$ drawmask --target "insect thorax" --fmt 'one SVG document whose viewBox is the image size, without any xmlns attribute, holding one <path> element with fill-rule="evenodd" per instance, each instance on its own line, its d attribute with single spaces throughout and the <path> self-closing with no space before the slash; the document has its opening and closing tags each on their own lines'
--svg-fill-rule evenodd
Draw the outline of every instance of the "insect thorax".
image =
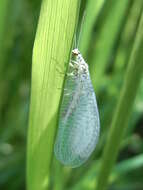
<svg viewBox="0 0 143 190">
<path fill-rule="evenodd" d="M 84 59 L 83 58 L 79 50 L 78 49 L 74 49 L 73 48 L 72 53 L 71 63 L 75 72 L 77 72 L 78 75 L 82 75 L 83 74 L 87 75 L 88 73 L 88 66 Z"/>
</svg>

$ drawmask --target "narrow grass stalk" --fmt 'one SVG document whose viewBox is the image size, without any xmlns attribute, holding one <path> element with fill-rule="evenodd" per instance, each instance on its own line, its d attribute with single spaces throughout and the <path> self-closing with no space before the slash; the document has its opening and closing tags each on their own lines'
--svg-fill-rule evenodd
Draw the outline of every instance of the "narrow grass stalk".
<svg viewBox="0 0 143 190">
<path fill-rule="evenodd" d="M 93 42 L 94 44 L 92 57 L 91 55 L 90 60 L 90 71 L 92 80 L 94 87 L 98 88 L 99 84 L 102 84 L 103 80 L 103 74 L 107 66 L 107 64 L 112 56 L 113 48 L 115 44 L 121 28 L 123 22 L 125 18 L 126 11 L 130 1 L 129 0 L 125 0 L 119 1 L 110 0 L 106 2 L 105 5 L 103 12 L 102 18 L 101 23 L 102 21 L 101 29 L 96 35 L 95 42 Z"/>
<path fill-rule="evenodd" d="M 127 20 L 126 24 L 122 33 L 120 42 L 114 66 L 114 71 L 115 78 L 117 75 L 121 75 L 122 69 L 123 69 L 128 58 L 131 52 L 133 43 L 135 36 L 135 35 L 137 28 L 138 22 L 142 11 L 143 5 L 143 1 L 141 0 L 135 0 L 137 1 L 133 1 L 133 3 L 130 9 L 130 11 Z"/>
<path fill-rule="evenodd" d="M 27 188 L 30 190 L 47 190 L 48 188 L 53 150 L 54 139 L 57 125 L 59 103 L 61 95 L 66 68 L 68 62 L 74 34 L 78 14 L 79 10 L 79 0 L 43 0 L 42 3 L 40 15 L 37 32 L 34 45 L 33 53 L 32 76 L 31 103 L 30 108 L 29 129 L 28 133 L 27 172 Z"/>
<path fill-rule="evenodd" d="M 1 0 L 0 3 L 0 73 L 1 73 L 3 66 L 3 54 L 4 50 L 3 52 L 4 45 L 4 41 L 5 37 L 4 38 L 5 32 L 6 19 L 7 15 L 8 9 L 9 0 Z"/>
<path fill-rule="evenodd" d="M 132 158 L 125 160 L 122 161 L 115 165 L 114 169 L 111 176 L 110 177 L 109 182 L 114 183 L 122 176 L 126 176 L 128 172 L 132 172 L 138 168 L 143 167 L 143 154 L 142 154 L 135 156 Z M 71 189 L 71 190 L 86 189 L 94 189 L 93 184 L 94 186 L 94 180 L 97 175 L 99 167 L 99 161 L 97 161 L 97 164 L 92 166 L 92 167 L 88 172 L 84 174 L 80 180 L 75 184 L 74 185 Z"/>
<path fill-rule="evenodd" d="M 7 22 L 6 23 L 6 18 L 8 10 L 8 6 L 9 0 L 1 0 L 0 3 L 0 74 L 1 74 L 3 66 L 3 54 L 4 42 L 5 36 L 4 38 L 5 32 L 5 26 Z"/>
<path fill-rule="evenodd" d="M 54 177 L 53 184 L 53 190 L 63 190 L 64 188 L 65 183 L 64 168 L 59 162 L 59 160 L 58 162 L 55 158 L 54 160 L 54 164 L 52 165 L 54 165 L 53 172 Z"/>
<path fill-rule="evenodd" d="M 124 175 L 128 172 L 136 169 L 143 166 L 143 154 L 141 154 L 136 156 L 135 156 L 129 159 L 123 161 L 118 164 L 117 165 L 115 168 L 115 170 L 114 170 L 117 176 L 118 175 L 120 174 Z"/>
<path fill-rule="evenodd" d="M 80 42 L 79 46 L 80 44 L 80 50 L 82 53 L 84 57 L 86 57 L 86 53 L 87 53 L 89 47 L 89 43 L 91 39 L 91 35 L 92 33 L 93 27 L 97 19 L 103 5 L 105 1 L 106 0 L 90 0 L 88 1 L 87 2 L 87 7 L 85 11 L 85 19 L 83 21 L 83 26 L 81 34 Z"/>
<path fill-rule="evenodd" d="M 103 190 L 107 189 L 108 182 L 109 176 L 111 172 L 116 159 L 119 151 L 119 147 L 124 133 L 127 127 L 127 125 L 129 117 L 133 104 L 138 88 L 140 81 L 142 77 L 143 69 L 143 63 L 142 65 L 143 56 L 142 52 L 143 48 L 143 14 L 142 14 L 137 32 L 135 41 L 129 62 L 129 63 L 125 77 L 125 78 L 119 101 L 117 108 L 114 115 L 110 130 L 109 131 L 109 135 L 104 149 L 102 161 L 101 162 L 101 166 L 99 174 L 97 181 L 96 188 L 98 190 Z"/>
<path fill-rule="evenodd" d="M 5 88 L 3 76 L 4 76 L 3 73 L 4 66 L 5 60 L 5 46 L 4 44 L 6 36 L 5 33 L 6 26 L 7 20 L 7 15 L 9 8 L 9 0 L 0 0 L 0 88 L 1 86 L 0 95 L 0 118 L 1 122 L 3 118 L 2 115 L 2 110 L 5 94 L 5 90 L 4 90 Z"/>
</svg>

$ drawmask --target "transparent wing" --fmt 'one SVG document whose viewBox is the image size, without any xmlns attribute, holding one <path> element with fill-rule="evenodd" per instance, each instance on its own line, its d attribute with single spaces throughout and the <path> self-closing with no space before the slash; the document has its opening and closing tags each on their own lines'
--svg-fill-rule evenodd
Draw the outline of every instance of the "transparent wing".
<svg viewBox="0 0 143 190">
<path fill-rule="evenodd" d="M 99 134 L 99 129 L 100 127 L 98 111 L 95 94 L 93 89 L 89 75 L 87 76 L 83 75 L 79 77 L 74 76 L 74 78 L 68 78 L 65 84 L 65 90 L 61 107 L 60 113 L 59 128 L 56 140 L 55 147 L 55 152 L 56 156 L 63 164 L 68 165 L 72 167 L 77 167 L 86 161 L 93 151 L 97 143 Z"/>
</svg>

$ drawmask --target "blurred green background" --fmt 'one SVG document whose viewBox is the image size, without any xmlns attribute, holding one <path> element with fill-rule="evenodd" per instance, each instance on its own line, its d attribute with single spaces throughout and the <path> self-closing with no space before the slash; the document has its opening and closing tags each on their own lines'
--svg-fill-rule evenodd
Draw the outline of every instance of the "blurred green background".
<svg viewBox="0 0 143 190">
<path fill-rule="evenodd" d="M 139 21 L 143 8 L 143 4 L 142 0 L 123 0 L 119 1 L 111 0 L 108 1 L 104 0 L 89 1 L 82 1 L 79 20 L 79 28 L 82 25 L 82 29 L 80 38 L 79 47 L 85 59 L 89 63 L 93 84 L 95 88 L 98 102 L 101 122 L 101 134 L 100 141 L 96 150 L 86 165 L 73 171 L 71 170 L 62 168 L 64 176 L 60 177 L 61 166 L 55 161 L 53 167 L 53 174 L 51 180 L 51 189 L 58 189 L 60 186 L 55 187 L 54 183 L 63 183 L 60 189 L 85 190 L 89 190 L 94 189 L 94 185 L 97 169 L 100 162 L 101 154 L 104 146 L 116 105 L 118 101 L 121 88 L 124 81 L 124 75 L 127 67 L 128 61 L 134 41 Z M 41 3 L 40 0 L 8 0 L 1 0 L 0 3 L 0 190 L 20 190 L 25 189 L 26 147 L 30 92 L 32 50 Z M 142 79 L 136 98 L 131 116 L 129 121 L 127 130 L 121 145 L 120 152 L 117 162 L 113 170 L 110 181 L 110 189 L 115 190 L 143 190 L 143 96 L 143 81 Z M 81 24 L 84 12 L 85 14 L 83 24 Z"/>
</svg>

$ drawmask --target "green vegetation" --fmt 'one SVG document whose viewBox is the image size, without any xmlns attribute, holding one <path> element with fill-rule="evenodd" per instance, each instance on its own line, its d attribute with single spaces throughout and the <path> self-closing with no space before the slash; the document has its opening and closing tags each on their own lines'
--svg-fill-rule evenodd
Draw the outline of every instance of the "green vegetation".
<svg viewBox="0 0 143 190">
<path fill-rule="evenodd" d="M 68 62 L 71 49 L 72 40 L 73 40 L 76 23 L 79 7 L 79 1 L 70 0 L 72 1 L 61 0 L 60 3 L 56 3 L 52 0 L 47 0 L 42 3 L 39 22 L 35 40 L 33 53 L 32 76 L 31 99 L 29 124 L 28 151 L 27 163 L 28 165 L 27 170 L 28 190 L 46 190 L 49 184 L 50 172 L 50 168 L 52 159 L 54 139 L 55 135 L 58 117 L 58 111 L 60 99 L 64 78 L 64 74 L 66 71 L 66 67 Z"/>
<path fill-rule="evenodd" d="M 118 1 L 112 0 L 96 0 L 81 1 L 77 0 L 29 0 L 13 0 L 12 4 L 9 0 L 0 0 L 0 125 L 0 189 L 9 190 L 79 190 L 104 190 L 108 189 L 119 190 L 139 190 L 143 189 L 143 156 L 142 152 L 143 148 L 143 132 L 142 128 L 143 122 L 143 42 L 143 0 L 122 0 Z M 76 169 L 65 167 L 56 160 L 53 153 L 53 149 L 54 141 L 58 124 L 58 115 L 65 74 L 70 57 L 70 53 L 74 43 L 74 36 L 77 30 L 80 34 L 79 47 L 89 65 L 91 75 L 97 98 L 99 108 L 101 124 L 101 130 L 100 139 L 95 151 L 87 163 Z"/>
</svg>

